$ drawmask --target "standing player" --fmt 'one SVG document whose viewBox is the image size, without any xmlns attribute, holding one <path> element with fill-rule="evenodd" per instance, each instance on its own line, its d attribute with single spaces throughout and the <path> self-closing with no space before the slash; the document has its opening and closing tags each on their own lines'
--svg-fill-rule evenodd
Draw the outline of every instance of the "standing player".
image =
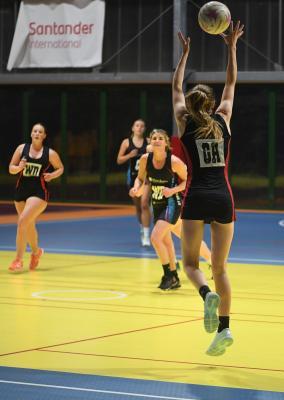
<svg viewBox="0 0 284 400">
<path fill-rule="evenodd" d="M 15 205 L 18 215 L 18 220 L 16 242 L 16 257 L 8 269 L 12 272 L 19 272 L 23 270 L 23 258 L 28 242 L 32 252 L 29 267 L 32 271 L 38 266 L 39 260 L 43 253 L 43 249 L 38 247 L 38 235 L 35 223 L 37 218 L 46 208 L 49 197 L 49 193 L 47 183 L 63 174 L 64 168 L 59 156 L 55 151 L 43 145 L 44 140 L 46 137 L 46 129 L 41 123 L 37 123 L 33 127 L 31 132 L 32 144 L 22 144 L 18 146 L 14 153 L 9 166 L 9 172 L 12 174 L 19 174 L 15 192 Z M 50 165 L 54 168 L 54 172 L 47 172 Z"/>
<path fill-rule="evenodd" d="M 228 179 L 228 167 L 231 136 L 229 123 L 231 119 L 237 73 L 236 45 L 238 39 L 243 33 L 243 25 L 238 21 L 234 29 L 232 22 L 228 35 L 222 34 L 228 49 L 228 59 L 225 85 L 220 104 L 214 113 L 215 101 L 211 87 L 203 85 L 198 85 L 194 87 L 185 95 L 182 88 L 186 63 L 190 50 L 190 38 L 185 39 L 180 32 L 179 37 L 183 51 L 174 75 L 172 90 L 174 112 L 180 137 L 190 161 L 190 173 L 182 211 L 183 229 L 182 247 L 184 268 L 189 278 L 199 292 L 204 301 L 204 321 L 205 331 L 210 332 L 218 331 L 206 354 L 213 356 L 222 355 L 233 342 L 229 326 L 231 299 L 231 289 L 226 270 L 227 261 L 233 236 L 235 216 L 234 204 L 232 192 Z M 211 292 L 204 276 L 199 267 L 199 250 L 204 228 L 204 223 L 209 223 L 211 227 L 212 270 L 217 293 Z M 216 313 L 219 307 L 219 320 Z"/>
<path fill-rule="evenodd" d="M 127 162 L 129 163 L 127 174 L 127 182 L 128 188 L 132 187 L 137 176 L 138 172 L 140 159 L 143 154 L 146 153 L 146 149 L 148 144 L 147 140 L 144 136 L 145 130 L 145 123 L 141 118 L 133 122 L 131 136 L 123 140 L 121 144 L 117 158 L 117 162 L 119 165 Z M 143 195 L 139 198 L 134 197 L 133 202 L 135 206 L 137 218 L 140 224 L 140 228 L 141 242 L 142 246 L 150 246 L 150 222 L 151 216 L 149 204 L 149 200 L 150 188 L 146 186 Z"/>
</svg>

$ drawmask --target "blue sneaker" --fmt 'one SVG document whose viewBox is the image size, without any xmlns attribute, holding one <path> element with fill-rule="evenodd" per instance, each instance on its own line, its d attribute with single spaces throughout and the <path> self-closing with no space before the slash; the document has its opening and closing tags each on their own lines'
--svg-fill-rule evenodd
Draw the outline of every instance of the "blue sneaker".
<svg viewBox="0 0 284 400">
<path fill-rule="evenodd" d="M 206 331 L 206 332 L 211 333 L 215 332 L 217 329 L 219 324 L 219 320 L 217 314 L 217 310 L 220 302 L 220 298 L 218 294 L 214 292 L 208 292 L 205 298 L 204 305 L 204 327 Z"/>
<path fill-rule="evenodd" d="M 233 339 L 230 331 L 229 328 L 224 328 L 221 332 L 217 333 L 213 341 L 209 347 L 206 352 L 207 355 L 214 356 L 219 356 L 225 353 L 227 347 L 231 346 L 233 343 Z"/>
</svg>

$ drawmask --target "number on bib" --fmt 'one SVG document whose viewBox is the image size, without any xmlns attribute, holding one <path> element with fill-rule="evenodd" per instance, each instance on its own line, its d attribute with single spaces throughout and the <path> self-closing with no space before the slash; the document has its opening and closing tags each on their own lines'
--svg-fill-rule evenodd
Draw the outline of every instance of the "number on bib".
<svg viewBox="0 0 284 400">
<path fill-rule="evenodd" d="M 156 186 L 152 185 L 152 199 L 157 200 L 162 200 L 163 198 L 163 192 L 164 186 Z"/>
</svg>

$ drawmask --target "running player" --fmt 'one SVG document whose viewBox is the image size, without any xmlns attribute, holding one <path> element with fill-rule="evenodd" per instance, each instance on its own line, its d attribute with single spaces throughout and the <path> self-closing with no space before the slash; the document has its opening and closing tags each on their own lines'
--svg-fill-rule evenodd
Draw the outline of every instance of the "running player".
<svg viewBox="0 0 284 400">
<path fill-rule="evenodd" d="M 186 63 L 190 50 L 190 38 L 185 39 L 179 31 L 179 38 L 182 48 L 182 54 L 173 77 L 172 91 L 174 112 L 180 137 L 186 151 L 191 169 L 182 210 L 183 228 L 183 238 L 182 243 L 184 267 L 188 277 L 199 292 L 204 301 L 204 328 L 209 333 L 217 331 L 215 338 L 207 350 L 207 354 L 213 356 L 222 355 L 233 342 L 229 326 L 231 298 L 231 289 L 226 270 L 227 261 L 233 236 L 235 216 L 234 203 L 232 192 L 228 179 L 228 167 L 231 136 L 229 123 L 231 119 L 237 73 L 236 45 L 238 39 L 243 33 L 243 25 L 238 21 L 235 28 L 232 22 L 228 34 L 221 34 L 228 48 L 228 60 L 225 85 L 220 104 L 214 113 L 215 101 L 211 87 L 203 85 L 198 85 L 194 87 L 185 95 L 182 88 Z M 211 227 L 212 269 L 216 291 L 218 293 L 211 292 L 203 273 L 199 268 L 199 251 L 204 229 L 204 223 L 209 223 Z M 219 320 L 216 314 L 219 307 Z"/>
<path fill-rule="evenodd" d="M 181 286 L 180 284 L 177 272 L 177 265 L 174 245 L 172 239 L 171 233 L 174 233 L 177 237 L 181 238 L 181 219 L 179 218 L 181 207 L 181 193 L 184 189 L 186 180 L 187 172 L 186 165 L 177 157 L 171 154 L 170 149 L 170 141 L 166 131 L 159 129 L 154 129 L 150 135 L 150 146 L 148 146 L 149 154 L 142 156 L 139 168 L 138 178 L 135 181 L 135 185 L 130 191 L 130 196 L 140 196 L 143 191 L 143 180 L 149 180 L 151 187 L 151 198 L 154 216 L 154 227 L 151 236 L 151 241 L 162 264 L 164 272 L 159 288 L 163 290 L 175 289 Z M 211 253 L 205 242 L 201 242 L 200 254 L 210 265 L 211 261 Z M 179 177 L 180 185 L 178 182 Z"/>
<path fill-rule="evenodd" d="M 169 138 L 166 132 L 160 129 L 156 129 L 151 132 L 150 136 L 151 152 L 143 155 L 140 160 L 138 175 L 132 188 L 129 193 L 131 197 L 141 196 L 143 192 L 145 179 L 149 180 L 151 188 L 151 196 L 154 218 L 154 227 L 151 234 L 151 242 L 161 262 L 164 273 L 159 288 L 163 290 L 176 289 L 180 287 L 180 283 L 176 268 L 176 260 L 174 246 L 172 239 L 171 232 L 179 218 L 181 206 L 181 199 L 180 192 L 185 189 L 187 172 L 186 165 L 179 159 L 171 154 L 169 150 L 170 146 Z M 177 181 L 178 176 L 181 181 L 179 185 Z"/>
<path fill-rule="evenodd" d="M 127 162 L 129 163 L 127 174 L 127 181 L 128 189 L 132 187 L 137 176 L 139 167 L 140 158 L 146 151 L 148 143 L 146 138 L 144 137 L 145 129 L 145 123 L 141 118 L 133 122 L 131 136 L 123 140 L 120 147 L 117 158 L 117 162 L 119 165 Z M 150 187 L 146 187 L 141 198 L 133 197 L 133 202 L 135 206 L 137 218 L 140 224 L 140 233 L 142 246 L 150 246 L 150 226 L 151 214 L 149 204 Z"/>
<path fill-rule="evenodd" d="M 64 168 L 59 156 L 55 151 L 43 145 L 44 140 L 46 137 L 46 130 L 43 124 L 38 123 L 33 126 L 31 133 L 31 144 L 22 144 L 18 146 L 13 155 L 9 167 L 10 174 L 20 174 L 16 186 L 14 203 L 18 214 L 18 218 L 16 242 L 16 257 L 8 269 L 12 272 L 21 272 L 23 269 L 23 258 L 28 242 L 31 249 L 30 270 L 34 270 L 38 266 L 39 260 L 43 253 L 43 249 L 38 247 L 38 235 L 35 223 L 37 218 L 46 209 L 49 198 L 49 193 L 47 183 L 63 174 Z M 54 168 L 54 172 L 47 172 L 50 165 Z"/>
</svg>

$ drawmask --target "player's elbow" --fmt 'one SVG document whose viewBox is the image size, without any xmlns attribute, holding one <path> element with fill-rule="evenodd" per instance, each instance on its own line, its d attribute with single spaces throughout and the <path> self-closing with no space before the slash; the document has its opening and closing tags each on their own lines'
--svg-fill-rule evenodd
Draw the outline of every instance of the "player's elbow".
<svg viewBox="0 0 284 400">
<path fill-rule="evenodd" d="M 15 169 L 13 165 L 9 165 L 9 173 L 12 175 L 14 175 L 18 172 L 15 172 Z"/>
</svg>

